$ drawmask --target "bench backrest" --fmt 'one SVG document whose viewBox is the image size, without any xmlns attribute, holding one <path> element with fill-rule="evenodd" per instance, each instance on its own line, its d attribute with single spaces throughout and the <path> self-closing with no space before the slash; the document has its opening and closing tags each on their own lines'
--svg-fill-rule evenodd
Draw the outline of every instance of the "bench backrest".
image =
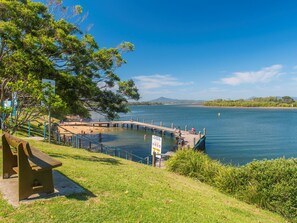
<svg viewBox="0 0 297 223">
<path fill-rule="evenodd" d="M 42 169 L 52 168 L 57 167 L 62 165 L 61 161 L 56 160 L 48 155 L 35 148 L 30 146 L 29 143 L 21 139 L 15 137 L 7 133 L 4 133 L 2 137 L 3 146 L 11 146 L 15 148 L 21 148 L 24 152 L 30 162 L 39 167 Z M 21 144 L 23 145 L 20 147 L 18 146 Z"/>
<path fill-rule="evenodd" d="M 25 153 L 28 157 L 32 157 L 33 155 L 31 150 L 30 147 L 29 143 L 21 139 L 15 137 L 7 133 L 4 133 L 2 137 L 2 142 L 5 142 L 6 141 L 8 145 L 9 145 L 15 148 L 18 148 L 18 146 L 21 142 L 23 145 L 23 149 Z"/>
</svg>

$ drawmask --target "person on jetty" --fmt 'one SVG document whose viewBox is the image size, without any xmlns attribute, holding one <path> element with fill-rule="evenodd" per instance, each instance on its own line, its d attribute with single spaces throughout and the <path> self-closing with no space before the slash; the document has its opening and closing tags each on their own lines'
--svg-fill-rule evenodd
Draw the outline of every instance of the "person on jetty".
<svg viewBox="0 0 297 223">
<path fill-rule="evenodd" d="M 179 128 L 178 133 L 179 138 L 180 138 L 182 134 L 180 129 Z"/>
<path fill-rule="evenodd" d="M 191 131 L 192 134 L 196 134 L 195 128 L 192 128 Z"/>
</svg>

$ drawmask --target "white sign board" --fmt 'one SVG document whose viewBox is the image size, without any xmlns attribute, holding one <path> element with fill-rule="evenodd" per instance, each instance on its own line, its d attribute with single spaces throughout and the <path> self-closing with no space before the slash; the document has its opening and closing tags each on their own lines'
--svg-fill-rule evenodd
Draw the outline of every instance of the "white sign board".
<svg viewBox="0 0 297 223">
<path fill-rule="evenodd" d="M 6 99 L 3 103 L 3 107 L 6 108 L 10 108 L 12 103 L 11 101 L 7 100 Z"/>
<path fill-rule="evenodd" d="M 161 155 L 162 145 L 162 138 L 158 136 L 152 135 L 152 148 L 151 153 L 153 156 L 153 152 L 156 152 L 157 155 Z"/>
</svg>

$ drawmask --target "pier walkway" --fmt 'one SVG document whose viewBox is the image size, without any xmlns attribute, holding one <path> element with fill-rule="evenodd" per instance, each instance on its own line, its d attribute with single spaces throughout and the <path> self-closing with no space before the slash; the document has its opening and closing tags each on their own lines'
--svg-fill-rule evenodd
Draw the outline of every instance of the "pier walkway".
<svg viewBox="0 0 297 223">
<path fill-rule="evenodd" d="M 183 143 L 182 147 L 187 148 L 196 148 L 201 139 L 205 139 L 206 131 L 204 128 L 203 133 L 197 132 L 199 133 L 194 134 L 189 131 L 178 130 L 178 129 L 166 127 L 162 126 L 161 122 L 160 125 L 156 125 L 137 121 L 132 120 L 128 121 L 120 121 L 100 122 L 66 122 L 62 124 L 59 125 L 62 126 L 78 126 L 99 127 L 117 127 L 136 128 L 137 130 L 141 128 L 146 131 L 158 132 L 158 133 L 162 135 L 169 134 L 173 137 L 178 137 L 182 139 Z"/>
</svg>

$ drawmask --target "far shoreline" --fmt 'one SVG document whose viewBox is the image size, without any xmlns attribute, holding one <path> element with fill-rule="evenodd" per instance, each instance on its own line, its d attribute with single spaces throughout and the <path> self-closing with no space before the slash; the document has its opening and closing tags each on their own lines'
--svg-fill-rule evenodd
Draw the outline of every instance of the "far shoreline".
<svg viewBox="0 0 297 223">
<path fill-rule="evenodd" d="M 193 105 L 189 105 L 189 107 L 197 107 L 214 108 L 229 108 L 233 109 L 231 108 L 238 109 L 255 109 L 272 110 L 297 110 L 297 107 L 253 107 L 237 106 L 210 106 L 199 104 L 200 105 L 191 104 Z"/>
<path fill-rule="evenodd" d="M 168 106 L 176 105 L 188 107 L 193 107 L 210 108 L 218 108 L 243 109 L 261 109 L 266 110 L 264 109 L 271 110 L 297 110 L 297 107 L 255 107 L 249 106 L 251 107 L 243 106 L 216 106 L 204 105 L 200 103 L 199 104 L 191 103 L 162 103 L 164 104 L 160 104 L 140 105 L 129 105 L 132 106 Z"/>
</svg>

